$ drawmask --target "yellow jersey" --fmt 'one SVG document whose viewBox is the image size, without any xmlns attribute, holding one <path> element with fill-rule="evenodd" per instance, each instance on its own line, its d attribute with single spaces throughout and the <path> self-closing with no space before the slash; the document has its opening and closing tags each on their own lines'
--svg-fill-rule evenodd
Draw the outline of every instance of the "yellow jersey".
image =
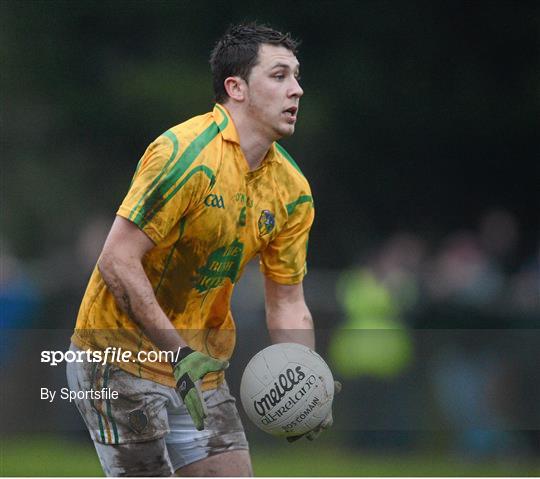
<svg viewBox="0 0 540 479">
<path fill-rule="evenodd" d="M 309 184 L 294 161 L 278 143 L 273 143 L 260 167 L 251 172 L 240 147 L 238 135 L 232 120 L 224 106 L 216 104 L 212 112 L 195 117 L 166 131 L 149 146 L 138 164 L 130 188 L 117 213 L 137 225 L 156 245 L 143 257 L 143 265 L 159 304 L 174 326 L 191 348 L 223 360 L 230 358 L 235 344 L 235 327 L 230 308 L 232 291 L 245 266 L 255 255 L 259 254 L 261 271 L 269 278 L 281 284 L 295 284 L 301 282 L 305 274 L 308 236 L 314 217 L 313 202 Z M 108 346 L 132 351 L 135 358 L 139 351 L 158 350 L 131 319 L 118 306 L 97 268 L 95 268 L 82 301 L 72 341 L 81 349 L 103 350 Z M 175 385 L 171 367 L 167 362 L 152 363 L 135 360 L 115 363 L 121 368 L 140 377 L 171 386 Z M 203 389 L 215 388 L 224 374 L 211 373 L 203 380 Z"/>
</svg>

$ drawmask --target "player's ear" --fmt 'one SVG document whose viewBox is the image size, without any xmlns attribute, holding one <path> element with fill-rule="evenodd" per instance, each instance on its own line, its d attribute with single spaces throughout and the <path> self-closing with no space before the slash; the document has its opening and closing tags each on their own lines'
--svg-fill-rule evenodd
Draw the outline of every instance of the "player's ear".
<svg viewBox="0 0 540 479">
<path fill-rule="evenodd" d="M 237 101 L 242 101 L 245 99 L 246 93 L 247 84 L 241 77 L 237 76 L 227 77 L 224 81 L 224 86 L 226 91 L 230 98 Z"/>
</svg>

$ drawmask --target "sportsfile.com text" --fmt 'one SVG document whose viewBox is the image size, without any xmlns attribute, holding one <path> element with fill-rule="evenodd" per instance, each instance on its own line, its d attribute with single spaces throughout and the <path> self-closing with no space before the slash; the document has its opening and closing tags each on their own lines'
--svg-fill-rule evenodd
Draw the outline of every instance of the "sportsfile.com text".
<svg viewBox="0 0 540 479">
<path fill-rule="evenodd" d="M 129 350 L 124 350 L 120 347 L 108 347 L 104 350 L 82 350 L 74 351 L 70 350 L 66 351 L 41 351 L 41 363 L 47 363 L 51 366 L 56 366 L 63 362 L 71 363 L 76 362 L 85 362 L 99 363 L 104 365 L 107 363 L 132 362 L 136 363 L 147 362 L 155 363 L 160 362 L 176 363 L 179 358 L 180 348 L 176 351 L 154 351 L 156 350 L 134 352 Z"/>
</svg>

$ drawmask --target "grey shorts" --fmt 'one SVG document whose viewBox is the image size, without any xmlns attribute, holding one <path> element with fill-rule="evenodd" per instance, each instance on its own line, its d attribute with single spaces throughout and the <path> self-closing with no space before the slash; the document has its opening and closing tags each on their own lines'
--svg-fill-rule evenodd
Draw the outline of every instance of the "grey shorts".
<svg viewBox="0 0 540 479">
<path fill-rule="evenodd" d="M 197 431 L 187 411 L 175 389 L 134 376 L 113 365 L 86 362 L 67 364 L 68 387 L 73 391 L 86 393 L 84 397 L 75 401 L 93 440 L 106 476 L 167 476 L 182 467 L 212 455 L 234 450 L 248 450 L 248 445 L 234 399 L 225 382 L 216 389 L 202 392 L 208 411 L 204 430 Z M 72 345 L 71 349 L 77 351 L 76 347 Z"/>
</svg>

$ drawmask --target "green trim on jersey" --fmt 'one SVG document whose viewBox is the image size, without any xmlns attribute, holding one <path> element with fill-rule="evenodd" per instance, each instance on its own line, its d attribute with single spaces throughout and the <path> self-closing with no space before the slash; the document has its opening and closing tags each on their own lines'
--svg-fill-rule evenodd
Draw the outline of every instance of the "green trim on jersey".
<svg viewBox="0 0 540 479">
<path fill-rule="evenodd" d="M 102 443 L 106 444 L 103 422 L 101 414 L 96 408 L 94 405 L 94 408 L 97 411 L 95 411 L 98 416 L 98 420 L 100 432 L 100 436 L 102 440 Z"/>
<path fill-rule="evenodd" d="M 303 177 L 304 175 L 297 164 L 287 151 L 282 147 L 279 143 L 275 142 L 276 147 L 278 150 L 291 164 Z"/>
<path fill-rule="evenodd" d="M 312 204 L 313 200 L 312 196 L 308 195 L 303 195 L 299 197 L 299 198 L 292 202 L 286 205 L 287 213 L 290 215 L 299 204 L 310 202 L 311 202 Z"/>
<path fill-rule="evenodd" d="M 215 106 L 220 112 L 223 116 L 224 117 L 224 121 L 221 123 L 219 125 L 220 130 L 224 129 L 227 127 L 228 123 L 228 117 L 224 110 L 217 104 Z"/>
<path fill-rule="evenodd" d="M 133 216 L 143 201 L 145 201 L 148 196 L 159 181 L 171 163 L 176 157 L 179 147 L 179 142 L 175 134 L 172 131 L 168 130 L 161 135 L 167 138 L 172 142 L 173 146 L 173 150 L 169 158 L 159 174 L 152 182 L 144 193 L 141 198 L 132 210 L 129 216 L 129 220 L 133 220 Z M 132 181 L 133 182 L 138 172 L 142 159 L 138 164 Z"/>
<path fill-rule="evenodd" d="M 143 228 L 155 215 L 172 197 L 185 182 L 184 181 L 178 186 L 165 199 L 164 196 L 185 173 L 201 152 L 218 134 L 220 130 L 226 126 L 229 119 L 225 116 L 224 121 L 218 126 L 214 121 L 197 137 L 189 144 L 183 153 L 158 186 L 152 192 L 146 200 L 135 217 L 130 219 L 140 227 Z M 205 167 L 201 167 L 198 171 L 201 169 L 208 175 L 209 168 Z M 214 176 L 212 171 L 212 177 Z"/>
<path fill-rule="evenodd" d="M 98 417 L 98 421 L 100 433 L 100 438 L 101 436 L 102 443 L 106 444 L 105 433 L 103 423 L 102 416 L 100 412 L 95 404 L 95 399 L 91 399 L 91 405 Z M 96 362 L 93 366 L 91 379 L 92 383 L 97 385 L 96 376 L 98 365 Z"/>
<path fill-rule="evenodd" d="M 114 437 L 114 444 L 118 445 L 119 441 L 117 426 L 112 414 L 112 410 L 111 403 L 110 399 L 106 399 L 106 403 L 107 415 L 109 418 L 112 425 Z M 104 375 L 104 379 L 103 388 L 107 389 L 109 378 L 110 368 L 110 364 L 107 364 Z"/>
<path fill-rule="evenodd" d="M 211 169 L 204 165 L 200 165 L 193 168 L 166 198 L 161 199 L 161 200 L 153 210 L 149 212 L 147 217 L 143 218 L 140 224 L 138 223 L 141 228 L 145 226 L 172 197 L 181 189 L 194 174 L 200 171 L 206 174 L 210 181 L 211 188 L 215 182 L 215 174 Z"/>
</svg>

